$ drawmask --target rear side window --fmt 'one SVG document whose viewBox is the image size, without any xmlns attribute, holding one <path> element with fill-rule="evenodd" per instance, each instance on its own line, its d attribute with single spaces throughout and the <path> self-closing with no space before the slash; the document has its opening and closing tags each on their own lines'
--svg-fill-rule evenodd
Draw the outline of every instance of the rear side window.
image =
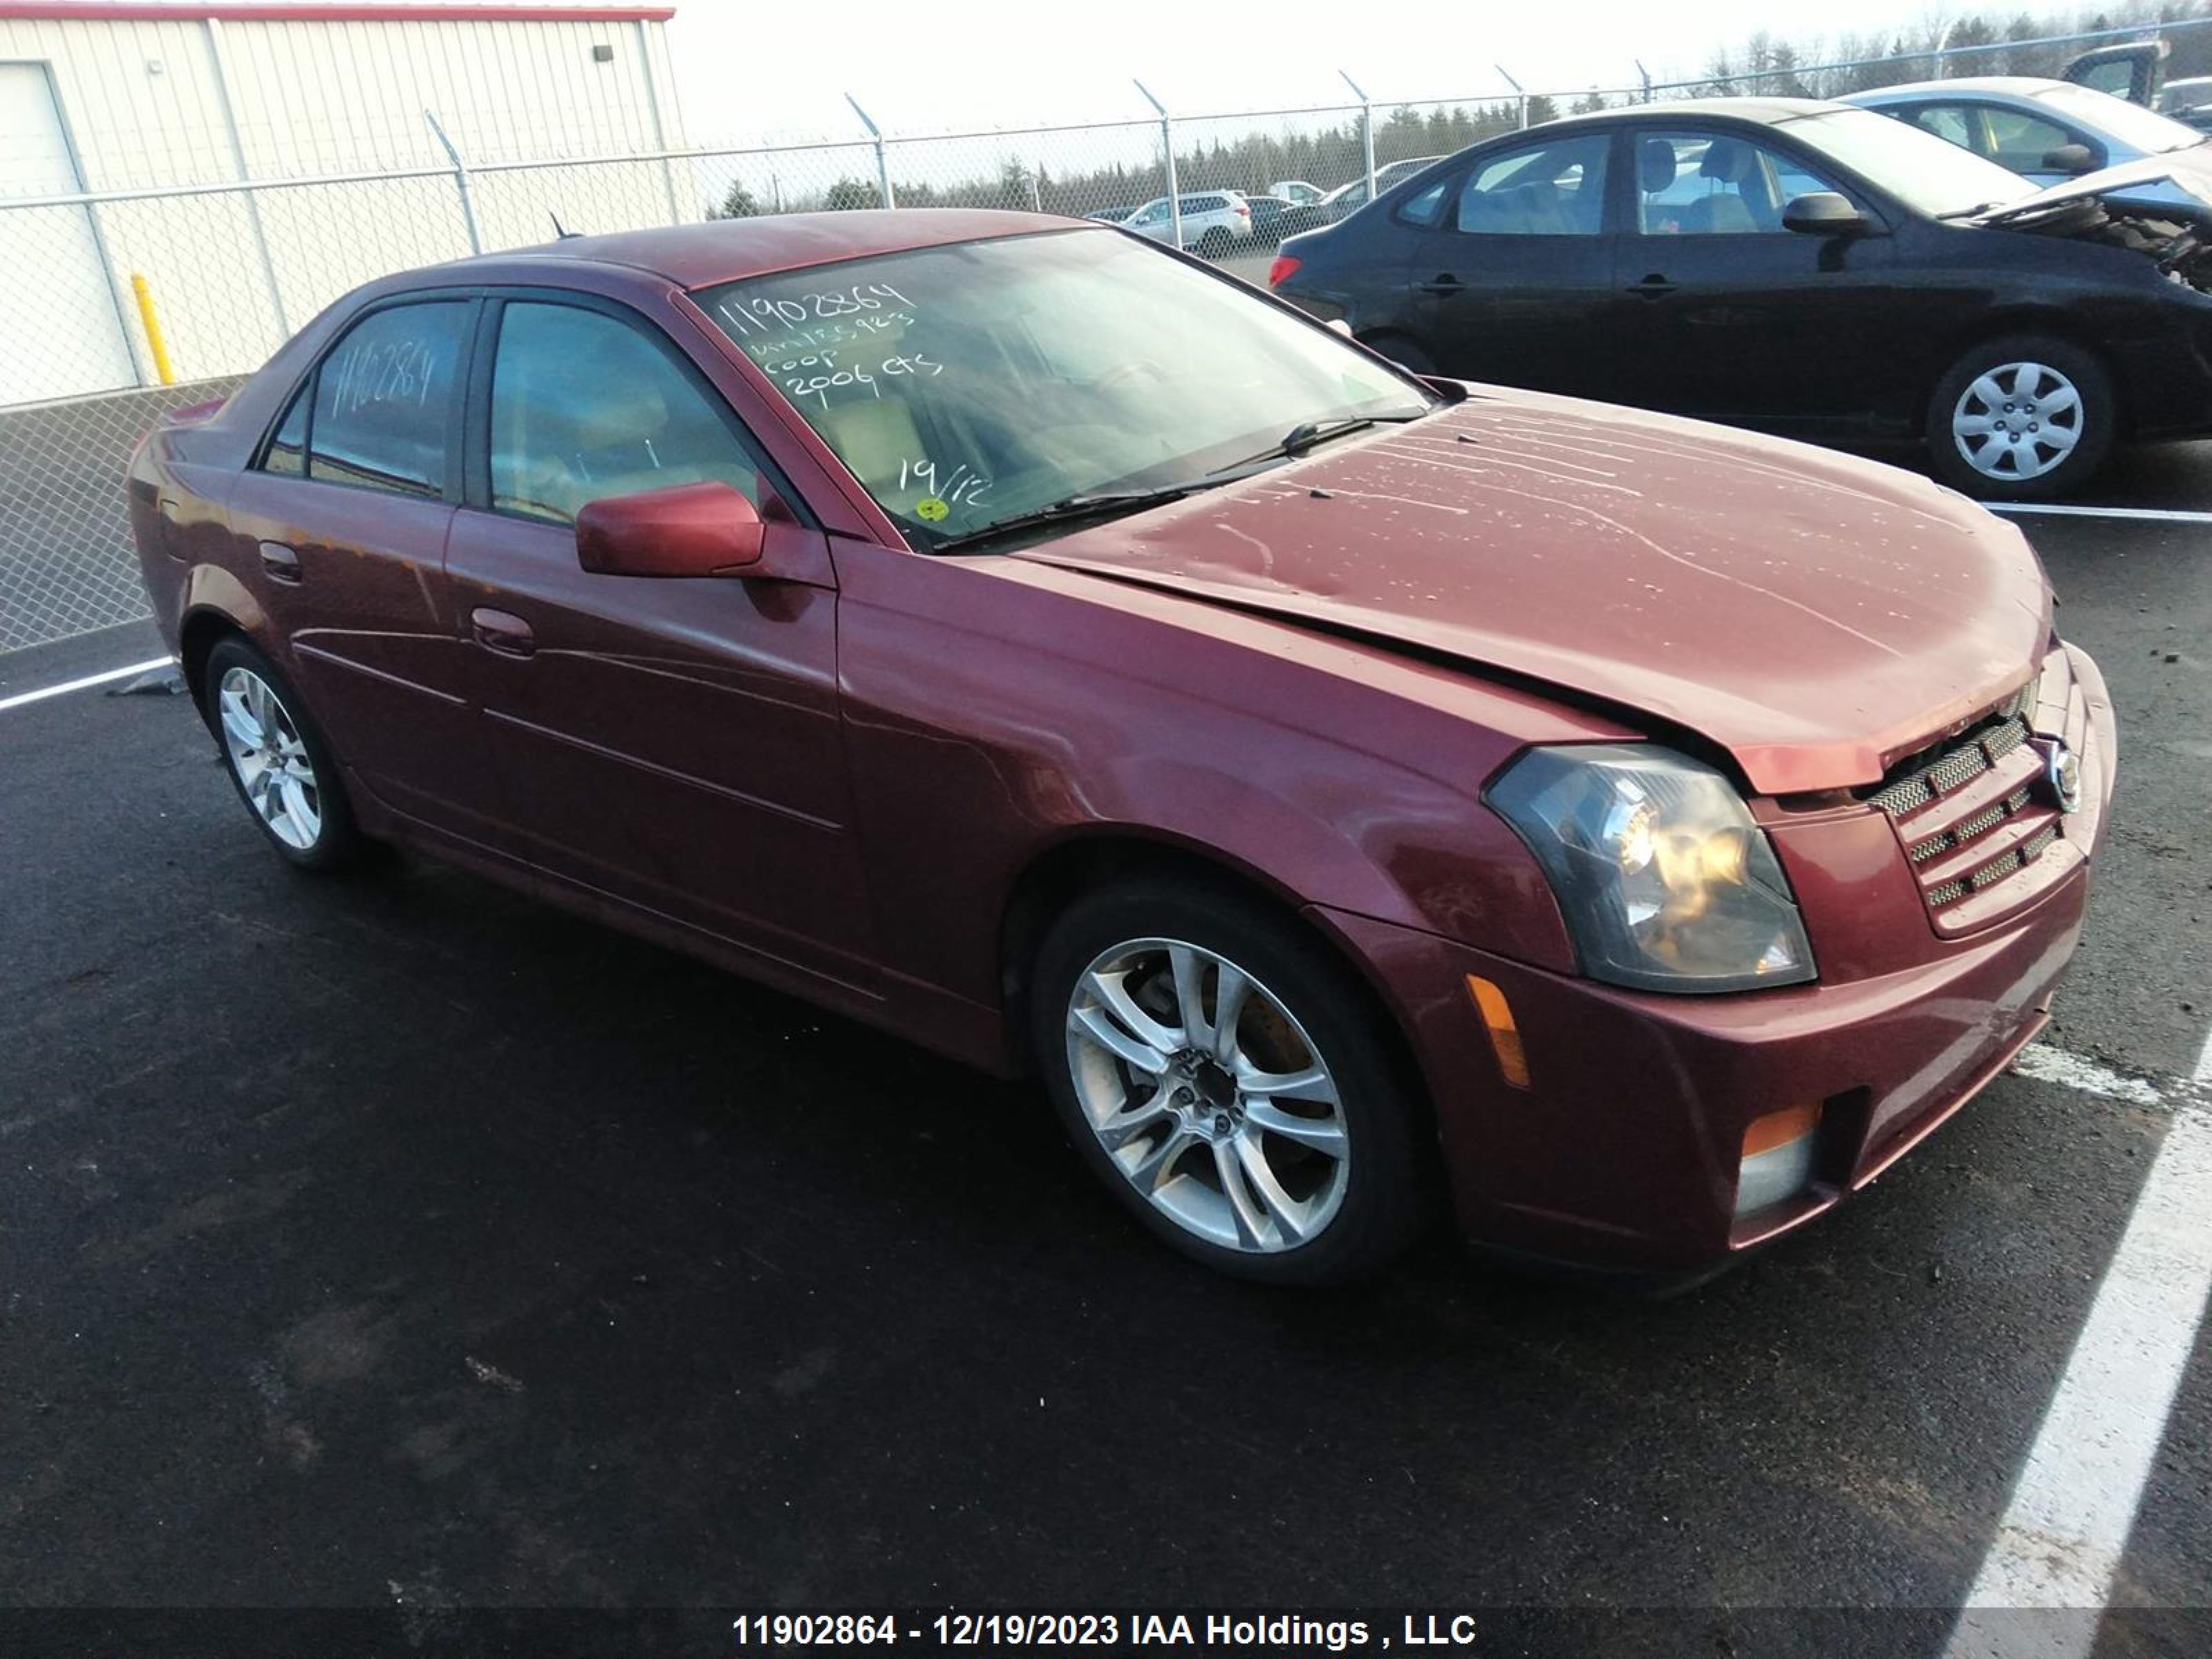
<svg viewBox="0 0 2212 1659">
<path fill-rule="evenodd" d="M 457 384 L 470 307 L 460 301 L 432 301 L 386 307 L 364 319 L 325 356 L 316 375 L 307 475 L 311 478 L 426 498 L 439 498 L 447 491 L 449 447 L 456 420 Z"/>
<path fill-rule="evenodd" d="M 708 480 L 728 483 L 758 504 L 763 496 L 758 468 L 709 398 L 636 327 L 603 313 L 568 305 L 514 301 L 502 310 L 491 382 L 489 473 L 493 509 L 567 523 L 594 500 Z M 836 376 L 836 352 L 797 349 L 785 360 L 763 365 L 773 374 L 830 384 Z"/>
<path fill-rule="evenodd" d="M 307 439 L 309 407 L 313 394 L 312 381 L 295 394 L 287 413 L 270 442 L 262 464 L 264 471 L 286 476 L 304 477 L 307 470 Z"/>
<path fill-rule="evenodd" d="M 1609 135 L 1602 134 L 1563 137 L 1541 144 L 1516 149 L 1480 165 L 1468 176 L 1457 202 L 1456 225 L 1461 233 L 1481 234 L 1596 236 L 1601 228 Z"/>
</svg>

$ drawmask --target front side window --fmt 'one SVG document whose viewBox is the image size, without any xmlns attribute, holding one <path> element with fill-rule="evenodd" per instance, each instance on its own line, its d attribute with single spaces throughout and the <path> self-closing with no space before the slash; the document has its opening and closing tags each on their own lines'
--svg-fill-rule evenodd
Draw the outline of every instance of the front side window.
<svg viewBox="0 0 2212 1659">
<path fill-rule="evenodd" d="M 1455 226 L 1463 233 L 1489 234 L 1596 236 L 1601 230 L 1609 135 L 1600 133 L 1561 137 L 1547 143 L 1514 149 L 1504 155 L 1478 164 L 1459 192 Z"/>
<path fill-rule="evenodd" d="M 604 313 L 569 305 L 514 301 L 505 306 L 500 321 L 490 392 L 489 480 L 493 508 L 568 524 L 592 501 L 686 483 L 718 480 L 733 485 L 757 504 L 761 498 L 758 470 L 707 395 L 636 327 Z"/>
<path fill-rule="evenodd" d="M 1640 230 L 1647 235 L 1760 234 L 1783 231 L 1783 211 L 1788 202 L 1802 195 L 1834 191 L 1837 185 L 1786 153 L 1733 135 L 1664 131 L 1639 134 L 1636 140 Z"/>
<path fill-rule="evenodd" d="M 2075 136 L 2058 125 L 2012 109 L 1992 106 L 1984 112 L 1990 159 L 2013 171 L 2024 173 L 2045 171 L 2045 158 L 2056 149 L 2076 142 Z"/>
<path fill-rule="evenodd" d="M 449 447 L 458 403 L 458 377 L 471 306 L 461 301 L 398 304 L 374 312 L 352 328 L 323 361 L 316 374 L 307 473 L 313 479 L 435 500 L 447 493 Z"/>
<path fill-rule="evenodd" d="M 1093 493 L 1170 488 L 1262 455 L 1305 422 L 1425 414 L 1433 395 L 1340 339 L 1266 301 L 1127 237 L 1076 229 L 972 242 L 859 259 L 701 289 L 693 298 L 811 425 L 914 544 L 925 549 L 986 531 L 1000 521 Z"/>
</svg>

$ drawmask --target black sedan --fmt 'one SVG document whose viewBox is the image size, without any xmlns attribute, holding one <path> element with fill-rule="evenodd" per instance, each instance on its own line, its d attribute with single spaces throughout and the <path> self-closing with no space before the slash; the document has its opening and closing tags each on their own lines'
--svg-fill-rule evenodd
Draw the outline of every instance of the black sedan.
<svg viewBox="0 0 2212 1659">
<path fill-rule="evenodd" d="M 1974 495 L 2044 499 L 2068 493 L 2094 472 L 2116 439 L 2186 436 L 2212 428 L 2212 206 L 2175 206 L 2173 185 L 2148 161 L 2045 190 L 1940 139 L 1862 109 L 1802 100 L 1718 99 L 1561 120 L 1479 144 L 1403 180 L 1341 223 L 1285 240 L 1270 277 L 1279 294 L 1418 370 L 1626 403 L 1832 441 L 1922 439 L 1937 476 Z"/>
</svg>

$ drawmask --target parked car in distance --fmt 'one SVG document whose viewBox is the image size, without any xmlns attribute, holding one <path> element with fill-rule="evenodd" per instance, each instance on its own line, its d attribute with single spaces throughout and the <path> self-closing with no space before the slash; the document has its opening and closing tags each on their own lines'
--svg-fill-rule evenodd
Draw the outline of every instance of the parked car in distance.
<svg viewBox="0 0 2212 1659">
<path fill-rule="evenodd" d="M 2039 192 L 2014 173 L 1910 125 L 1862 108 L 1800 100 L 1717 99 L 1576 116 L 1483 143 L 1396 185 L 1366 213 L 1282 244 L 1270 280 L 1279 293 L 1417 369 L 1632 404 L 1827 441 L 1917 441 L 1941 479 L 1973 495 L 2043 499 L 2069 493 L 2094 473 L 2114 442 L 2212 431 L 2212 206 L 2172 202 L 2176 157 L 2155 157 Z"/>
<path fill-rule="evenodd" d="M 2212 126 L 2212 76 L 2185 78 L 2166 82 L 2159 97 L 2158 110 L 2171 118 L 2201 131 Z"/>
<path fill-rule="evenodd" d="M 1283 234 L 1287 234 L 1338 222 L 1367 204 L 1370 198 L 1369 182 L 1364 174 L 1334 188 L 1316 201 L 1300 204 L 1290 216 Z M 1385 192 L 1395 184 L 1418 173 L 1441 158 L 1428 156 L 1403 159 L 1376 167 L 1375 192 Z"/>
<path fill-rule="evenodd" d="M 168 416 L 133 456 L 126 495 L 149 599 L 257 834 L 295 867 L 338 869 L 371 837 L 404 842 L 1008 1076 L 1037 1073 L 1082 1158 L 1144 1226 L 1200 1261 L 1263 1279 L 1312 1283 L 1371 1270 L 1413 1235 L 1435 1191 L 1483 1246 L 1603 1270 L 1684 1273 L 1727 1261 L 1835 1206 L 1949 1118 L 2039 1030 L 2079 930 L 2116 761 L 2109 699 L 2089 657 L 2058 640 L 2044 573 L 2017 529 L 1897 470 L 1636 411 L 1419 380 L 1243 283 L 1079 220 L 953 210 L 765 217 L 581 238 L 381 278 L 331 306 L 228 399 Z M 236 879 L 222 854 L 171 880 Z M 732 1112 L 792 1109 L 755 1090 Z"/>
<path fill-rule="evenodd" d="M 2183 172 L 2212 187 L 2212 140 L 2206 133 L 2138 105 L 2068 82 L 2030 77 L 1980 77 L 1905 84 L 1850 95 L 1842 101 L 1894 117 L 2043 185 L 2151 157 L 2168 158 Z M 2176 200 L 2197 200 L 2193 192 Z"/>
<path fill-rule="evenodd" d="M 1295 205 L 1304 205 L 1320 201 L 1327 192 L 1308 181 L 1301 180 L 1280 180 L 1271 183 L 1266 194 L 1285 199 Z"/>
<path fill-rule="evenodd" d="M 1294 210 L 1294 204 L 1285 198 L 1271 195 L 1261 195 L 1245 198 L 1251 216 L 1251 234 L 1253 240 L 1264 246 L 1273 246 L 1285 233 L 1283 227 L 1286 218 Z"/>
<path fill-rule="evenodd" d="M 1179 195 L 1181 246 L 1208 258 L 1219 258 L 1253 236 L 1253 215 L 1246 198 L 1238 191 L 1222 190 L 1189 192 Z M 1121 223 L 1121 228 L 1155 241 L 1173 243 L 1176 228 L 1167 197 L 1152 199 Z"/>
</svg>

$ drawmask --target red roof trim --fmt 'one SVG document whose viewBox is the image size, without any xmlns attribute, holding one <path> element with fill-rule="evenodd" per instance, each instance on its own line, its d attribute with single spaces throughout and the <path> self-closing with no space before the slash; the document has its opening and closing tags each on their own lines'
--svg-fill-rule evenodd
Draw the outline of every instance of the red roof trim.
<svg viewBox="0 0 2212 1659">
<path fill-rule="evenodd" d="M 326 5 L 302 3 L 145 3 L 143 0 L 0 0 L 0 21 L 215 21 L 246 22 L 441 21 L 502 21 L 661 22 L 673 16 L 673 6 L 575 6 L 489 3 L 337 3 Z"/>
</svg>

